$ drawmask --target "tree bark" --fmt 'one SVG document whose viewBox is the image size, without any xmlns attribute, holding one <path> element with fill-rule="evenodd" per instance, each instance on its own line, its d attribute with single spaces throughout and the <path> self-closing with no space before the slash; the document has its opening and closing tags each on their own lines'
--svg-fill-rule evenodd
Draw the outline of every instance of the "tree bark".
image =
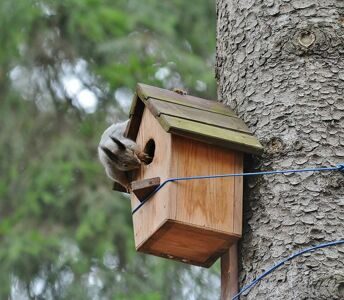
<svg viewBox="0 0 344 300">
<path fill-rule="evenodd" d="M 249 169 L 272 170 L 294 168 L 333 166 L 344 161 L 344 1 L 325 0 L 217 0 L 217 52 L 216 73 L 219 99 L 230 105 L 247 124 L 265 146 L 265 153 L 250 162 Z M 240 287 L 248 283 L 276 262 L 303 248 L 324 242 L 344 238 L 344 176 L 339 172 L 324 172 L 255 177 L 245 181 L 244 220 L 244 232 L 240 247 Z M 245 299 L 344 299 L 344 246 L 338 246 L 321 250 L 297 258 L 282 268 L 272 273 L 251 290 Z"/>
</svg>

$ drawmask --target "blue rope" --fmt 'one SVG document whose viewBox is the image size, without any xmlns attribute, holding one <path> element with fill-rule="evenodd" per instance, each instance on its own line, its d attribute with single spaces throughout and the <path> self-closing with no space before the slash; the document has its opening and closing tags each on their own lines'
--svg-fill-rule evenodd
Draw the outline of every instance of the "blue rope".
<svg viewBox="0 0 344 300">
<path fill-rule="evenodd" d="M 344 244 L 344 240 L 339 240 L 337 241 L 320 244 L 309 248 L 307 248 L 293 254 L 285 259 L 277 263 L 277 264 L 270 268 L 251 282 L 251 283 L 242 288 L 239 293 L 232 297 L 232 300 L 240 299 L 239 298 L 239 296 L 247 290 L 251 288 L 257 284 L 258 282 L 278 268 L 285 264 L 286 262 L 291 260 L 303 254 L 308 252 L 312 252 L 318 249 L 337 245 Z M 342 169 L 343 171 L 343 166 Z"/>
<path fill-rule="evenodd" d="M 184 181 L 200 179 L 209 179 L 229 177 L 252 176 L 264 175 L 279 174 L 297 173 L 306 172 L 334 171 L 337 170 L 344 172 L 344 163 L 342 164 L 338 164 L 337 166 L 333 167 L 313 168 L 284 170 L 268 171 L 259 172 L 243 173 L 233 173 L 229 174 L 211 175 L 199 176 L 181 177 L 171 178 L 167 179 L 162 183 L 151 193 L 132 211 L 132 215 L 137 211 L 156 193 L 165 186 L 168 182 Z"/>
</svg>

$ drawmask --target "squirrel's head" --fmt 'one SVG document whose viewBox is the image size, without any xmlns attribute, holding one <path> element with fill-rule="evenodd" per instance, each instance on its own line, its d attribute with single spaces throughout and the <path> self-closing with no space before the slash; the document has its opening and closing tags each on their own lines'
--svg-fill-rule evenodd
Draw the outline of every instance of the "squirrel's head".
<svg viewBox="0 0 344 300">
<path fill-rule="evenodd" d="M 141 164 L 141 162 L 134 151 L 130 148 L 125 145 L 119 140 L 117 138 L 111 137 L 110 137 L 113 142 L 117 145 L 116 151 L 112 151 L 108 148 L 104 146 L 101 147 L 101 150 L 105 153 L 107 157 L 110 161 L 116 168 L 117 169 L 123 171 L 128 171 L 139 168 Z"/>
</svg>

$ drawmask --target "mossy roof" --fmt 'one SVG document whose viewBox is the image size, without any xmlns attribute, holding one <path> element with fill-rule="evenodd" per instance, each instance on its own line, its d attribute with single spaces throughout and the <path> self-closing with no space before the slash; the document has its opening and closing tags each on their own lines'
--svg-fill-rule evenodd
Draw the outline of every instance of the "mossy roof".
<svg viewBox="0 0 344 300">
<path fill-rule="evenodd" d="M 228 106 L 216 101 L 207 100 L 189 95 L 182 95 L 176 92 L 139 83 L 136 88 L 136 93 L 134 97 L 130 113 L 131 120 L 127 132 L 128 137 L 134 140 L 136 139 L 142 117 L 143 111 L 146 107 L 151 112 L 165 131 L 174 134 L 186 137 L 207 143 L 216 145 L 248 153 L 252 153 L 256 154 L 261 152 L 263 148 L 259 141 L 250 131 L 246 125 Z"/>
</svg>

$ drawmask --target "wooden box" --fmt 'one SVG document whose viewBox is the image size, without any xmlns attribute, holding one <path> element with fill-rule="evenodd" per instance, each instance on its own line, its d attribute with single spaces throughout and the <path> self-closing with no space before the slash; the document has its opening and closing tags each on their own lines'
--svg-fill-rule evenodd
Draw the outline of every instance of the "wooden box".
<svg viewBox="0 0 344 300">
<path fill-rule="evenodd" d="M 137 183 L 151 178 L 160 177 L 160 183 L 169 178 L 199 175 L 207 175 L 243 172 L 243 152 L 258 153 L 262 148 L 258 141 L 248 130 L 245 124 L 227 107 L 219 103 L 139 84 L 131 112 L 131 121 L 126 135 L 136 141 L 138 145 L 153 157 L 152 162 L 131 174 L 132 180 Z M 133 221 L 136 247 L 138 251 L 177 260 L 198 266 L 209 267 L 226 251 L 233 242 L 241 237 L 242 229 L 242 211 L 243 177 L 227 177 L 223 178 L 169 182 L 133 214 Z M 134 209 L 140 204 L 139 193 L 131 193 L 132 208 Z"/>
</svg>

